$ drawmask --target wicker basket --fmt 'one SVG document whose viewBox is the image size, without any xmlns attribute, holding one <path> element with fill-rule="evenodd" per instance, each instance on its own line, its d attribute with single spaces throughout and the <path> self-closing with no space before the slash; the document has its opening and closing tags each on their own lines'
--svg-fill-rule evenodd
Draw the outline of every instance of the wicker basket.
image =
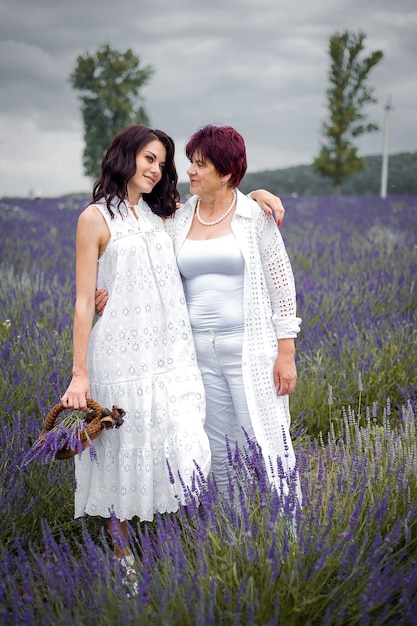
<svg viewBox="0 0 417 626">
<path fill-rule="evenodd" d="M 123 423 L 123 418 L 125 411 L 120 407 L 114 405 L 111 410 L 103 407 L 92 399 L 87 399 L 87 411 L 80 411 L 85 414 L 80 426 L 77 430 L 77 437 L 81 444 L 81 449 L 78 441 L 75 448 L 65 445 L 55 453 L 55 458 L 60 459 L 69 459 L 73 457 L 80 451 L 88 447 L 89 442 L 97 438 L 104 429 L 120 428 Z M 43 428 L 39 436 L 36 446 L 41 446 L 47 444 L 47 435 L 53 430 L 57 428 L 74 409 L 69 409 L 59 402 L 49 412 L 44 422 Z"/>
</svg>

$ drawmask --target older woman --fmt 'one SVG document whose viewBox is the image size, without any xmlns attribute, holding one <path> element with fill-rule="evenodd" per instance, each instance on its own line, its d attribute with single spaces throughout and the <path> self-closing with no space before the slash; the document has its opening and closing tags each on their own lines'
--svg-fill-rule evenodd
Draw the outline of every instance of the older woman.
<svg viewBox="0 0 417 626">
<path fill-rule="evenodd" d="M 301 320 L 296 315 L 296 293 L 291 265 L 280 233 L 274 221 L 253 201 L 237 190 L 247 168 L 245 144 L 241 135 L 233 128 L 208 125 L 196 132 L 187 143 L 186 154 L 190 161 L 188 172 L 192 196 L 172 219 L 166 220 L 166 227 L 173 240 L 179 268 L 182 276 L 198 361 L 206 392 L 206 431 L 209 437 L 212 456 L 212 472 L 219 490 L 226 495 L 229 481 L 228 447 L 246 449 L 249 441 L 259 444 L 271 484 L 282 490 L 282 473 L 289 479 L 294 474 L 296 462 L 290 436 L 289 394 L 294 391 L 297 380 L 294 339 L 298 333 Z M 284 481 L 284 492 L 288 491 L 288 481 Z"/>
</svg>

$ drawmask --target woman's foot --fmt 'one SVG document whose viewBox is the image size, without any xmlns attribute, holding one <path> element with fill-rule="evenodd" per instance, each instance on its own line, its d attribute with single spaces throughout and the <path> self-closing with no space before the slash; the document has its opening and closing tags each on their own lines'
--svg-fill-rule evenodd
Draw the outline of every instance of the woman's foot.
<svg viewBox="0 0 417 626">
<path fill-rule="evenodd" d="M 118 559 L 123 570 L 122 579 L 123 584 L 127 587 L 127 593 L 128 597 L 134 597 L 138 595 L 139 591 L 138 577 L 137 572 L 134 566 L 135 564 L 135 560 L 133 554 L 129 553 L 124 555 Z"/>
</svg>

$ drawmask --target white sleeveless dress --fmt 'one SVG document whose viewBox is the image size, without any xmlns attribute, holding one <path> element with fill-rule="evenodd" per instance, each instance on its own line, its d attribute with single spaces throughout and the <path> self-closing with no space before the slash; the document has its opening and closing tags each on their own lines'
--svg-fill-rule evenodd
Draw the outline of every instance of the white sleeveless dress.
<svg viewBox="0 0 417 626">
<path fill-rule="evenodd" d="M 87 514 L 109 518 L 113 513 L 120 521 L 137 516 L 142 520 L 152 520 L 156 512 L 173 512 L 191 496 L 198 497 L 199 485 L 210 469 L 210 446 L 204 430 L 205 410 L 204 388 L 198 368 L 182 284 L 171 241 L 160 218 L 153 213 L 142 199 L 137 207 L 138 221 L 125 204 L 121 204 L 122 217 L 114 206 L 115 216 L 112 220 L 104 203 L 97 204 L 109 227 L 111 236 L 107 249 L 99 261 L 97 286 L 108 290 L 109 298 L 104 312 L 92 330 L 89 347 L 90 397 L 109 409 L 116 403 L 126 411 L 124 424 L 119 430 L 104 431 L 93 443 L 96 460 L 86 451 L 79 457 L 75 457 L 76 484 L 75 499 L 75 518 Z"/>
</svg>

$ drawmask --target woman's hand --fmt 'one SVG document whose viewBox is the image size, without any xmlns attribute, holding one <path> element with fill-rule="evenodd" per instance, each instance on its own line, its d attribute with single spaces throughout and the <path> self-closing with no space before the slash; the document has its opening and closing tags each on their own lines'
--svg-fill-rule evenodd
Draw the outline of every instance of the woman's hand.
<svg viewBox="0 0 417 626">
<path fill-rule="evenodd" d="M 279 352 L 274 367 L 274 372 L 273 372 L 275 388 L 278 396 L 281 396 L 290 394 L 296 389 L 297 375 L 295 360 L 295 354 L 294 339 L 279 339 Z"/>
<path fill-rule="evenodd" d="M 89 383 L 88 374 L 74 374 L 68 387 L 60 400 L 65 408 L 73 408 L 76 410 L 80 409 L 87 411 L 87 400 L 90 396 Z"/>
<path fill-rule="evenodd" d="M 96 289 L 95 294 L 95 314 L 99 316 L 101 316 L 103 313 L 108 300 L 108 292 L 104 289 Z"/>
<path fill-rule="evenodd" d="M 284 217 L 285 210 L 280 198 L 274 195 L 266 190 L 262 189 L 258 189 L 250 192 L 250 197 L 257 202 L 262 209 L 268 214 L 273 216 L 276 223 L 279 227 Z"/>
</svg>

